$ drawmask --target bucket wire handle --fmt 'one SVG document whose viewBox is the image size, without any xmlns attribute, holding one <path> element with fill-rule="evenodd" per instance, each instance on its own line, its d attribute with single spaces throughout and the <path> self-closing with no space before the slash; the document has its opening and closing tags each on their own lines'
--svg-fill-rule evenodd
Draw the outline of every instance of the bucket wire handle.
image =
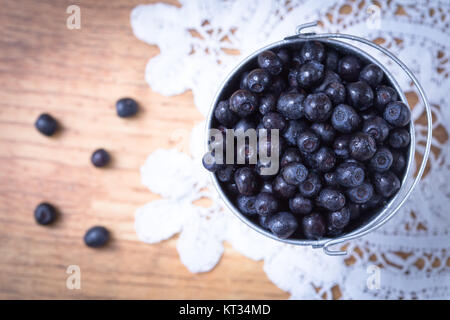
<svg viewBox="0 0 450 320">
<path fill-rule="evenodd" d="M 423 88 L 411 70 L 400 60 L 396 56 L 386 49 L 366 39 L 352 35 L 336 33 L 325 33 L 321 34 L 311 33 L 303 33 L 302 30 L 311 27 L 317 26 L 318 22 L 312 22 L 308 23 L 302 24 L 296 28 L 296 35 L 284 38 L 286 40 L 301 39 L 310 40 L 327 38 L 346 39 L 360 42 L 380 51 L 391 59 L 403 70 L 416 86 L 420 96 L 425 106 L 427 119 L 427 139 L 425 149 L 417 176 L 415 177 L 414 181 L 408 190 L 405 196 L 395 208 L 385 217 L 379 221 L 375 226 L 376 229 L 385 223 L 395 214 L 408 198 L 411 193 L 420 180 L 424 172 L 430 151 L 432 135 L 432 117 L 430 104 Z M 363 235 L 369 232 L 371 230 L 363 230 L 363 231 L 336 239 L 330 240 L 323 245 L 323 249 L 326 254 L 333 256 L 339 256 L 348 254 L 345 250 L 333 249 L 331 247 L 336 245 Z"/>
</svg>

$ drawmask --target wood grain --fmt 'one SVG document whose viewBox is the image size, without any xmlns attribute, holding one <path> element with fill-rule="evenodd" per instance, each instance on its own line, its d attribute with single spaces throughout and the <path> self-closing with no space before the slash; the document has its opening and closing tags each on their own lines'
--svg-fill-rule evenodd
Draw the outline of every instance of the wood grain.
<svg viewBox="0 0 450 320">
<path fill-rule="evenodd" d="M 171 139 L 171 133 L 180 127 L 189 130 L 203 117 L 194 108 L 191 92 L 168 98 L 151 91 L 144 80 L 144 70 L 148 59 L 158 53 L 158 49 L 138 41 L 132 34 L 129 21 L 130 10 L 142 0 L 86 1 L 3 0 L 0 12 L 0 272 L 0 298 L 14 299 L 131 298 L 143 299 L 166 298 L 263 298 L 287 298 L 287 294 L 273 285 L 262 271 L 262 263 L 249 260 L 227 246 L 222 260 L 212 272 L 196 275 L 189 273 L 179 260 L 173 239 L 154 245 L 138 242 L 133 226 L 135 209 L 147 202 L 158 198 L 141 185 L 138 169 L 149 153 L 158 148 L 169 148 L 178 142 Z M 86 229 L 97 224 L 105 225 L 113 232 L 112 244 L 103 250 L 93 250 L 84 246 L 82 238 Z M 33 219 L 34 206 L 44 200 L 53 202 L 60 210 L 60 219 L 51 227 L 38 226 Z M 63 129 L 55 137 L 47 138 L 37 133 L 32 124 L 41 112 L 49 112 L 57 118 Z M 123 96 L 133 96 L 141 103 L 142 109 L 138 117 L 126 120 L 116 117 L 114 107 L 115 100 Z M 112 152 L 113 162 L 110 168 L 94 169 L 89 161 L 92 150 L 102 146 Z M 66 7 L 76 3 L 81 6 L 82 22 L 80 31 L 66 29 Z M 66 267 L 79 264 L 82 274 L 82 290 L 66 290 Z"/>
</svg>

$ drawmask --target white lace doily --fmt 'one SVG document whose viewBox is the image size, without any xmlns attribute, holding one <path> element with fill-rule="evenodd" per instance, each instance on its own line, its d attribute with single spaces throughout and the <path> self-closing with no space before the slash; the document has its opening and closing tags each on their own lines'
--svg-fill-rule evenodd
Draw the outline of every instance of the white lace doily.
<svg viewBox="0 0 450 320">
<path fill-rule="evenodd" d="M 223 255 L 223 241 L 231 243 L 234 248 L 249 258 L 264 261 L 264 270 L 272 281 L 283 290 L 288 291 L 293 299 L 336 297 L 336 287 L 343 299 L 404 298 L 450 298 L 450 216 L 447 210 L 450 203 L 450 157 L 448 137 L 450 126 L 449 89 L 450 3 L 435 1 L 393 1 L 379 9 L 366 1 L 271 1 L 191 1 L 183 0 L 180 7 L 163 4 L 139 5 L 131 12 L 131 23 L 134 34 L 143 41 L 159 46 L 161 53 L 149 61 L 146 71 L 146 79 L 153 90 L 166 95 L 174 95 L 192 89 L 196 106 L 205 117 L 216 90 L 230 70 L 245 56 L 265 45 L 292 34 L 298 24 L 317 20 L 321 21 L 318 32 L 344 32 L 374 40 L 398 55 L 416 74 L 424 87 L 433 106 L 435 135 L 427 173 L 405 205 L 388 224 L 364 237 L 350 242 L 347 246 L 350 255 L 346 257 L 328 257 L 321 250 L 287 245 L 265 238 L 243 224 L 227 210 L 212 186 L 208 175 L 201 165 L 203 150 L 203 124 L 198 124 L 191 132 L 191 154 L 187 155 L 176 150 L 158 150 L 151 154 L 141 169 L 142 183 L 164 198 L 147 204 L 136 211 L 136 231 L 141 240 L 150 243 L 158 242 L 180 233 L 177 248 L 181 260 L 191 272 L 204 272 L 212 269 Z M 423 106 L 418 102 L 413 111 L 419 141 L 425 141 L 426 128 L 423 121 Z M 380 267 L 380 288 L 367 288 L 368 268 L 372 264 Z M 394 74 L 408 93 L 408 97 L 414 99 L 414 88 L 394 69 Z M 208 208 L 196 206 L 192 202 L 204 197 L 211 198 L 213 205 Z"/>
</svg>

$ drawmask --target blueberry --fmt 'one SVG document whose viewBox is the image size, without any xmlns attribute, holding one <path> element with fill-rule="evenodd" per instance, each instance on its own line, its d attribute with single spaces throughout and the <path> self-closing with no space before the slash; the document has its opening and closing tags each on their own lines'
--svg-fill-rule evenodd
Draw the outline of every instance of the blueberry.
<svg viewBox="0 0 450 320">
<path fill-rule="evenodd" d="M 311 153 L 315 151 L 319 148 L 320 143 L 320 139 L 318 135 L 311 131 L 305 131 L 299 135 L 297 141 L 297 145 L 300 151 L 306 153 Z"/>
<path fill-rule="evenodd" d="M 326 87 L 324 91 L 324 92 L 330 99 L 334 105 L 341 104 L 339 103 L 344 103 L 346 98 L 346 90 L 345 86 L 341 83 L 339 82 L 330 82 Z"/>
<path fill-rule="evenodd" d="M 334 141 L 333 145 L 334 153 L 335 153 L 337 157 L 344 159 L 348 158 L 350 155 L 349 146 L 350 136 L 346 135 L 344 135 L 337 137 Z"/>
<path fill-rule="evenodd" d="M 282 134 L 285 139 L 290 146 L 297 146 L 297 140 L 300 134 L 304 132 L 308 129 L 308 126 L 306 122 L 302 120 L 289 120 L 287 124 L 287 126 L 285 130 Z"/>
<path fill-rule="evenodd" d="M 138 105 L 136 101 L 134 99 L 130 98 L 122 98 L 116 102 L 116 111 L 118 116 L 121 117 L 130 117 L 134 115 L 138 112 Z"/>
<path fill-rule="evenodd" d="M 358 79 L 361 68 L 361 61 L 357 58 L 356 57 L 351 55 L 347 55 L 342 58 L 339 62 L 338 67 L 338 72 L 341 78 L 346 81 L 350 82 L 355 81 Z"/>
<path fill-rule="evenodd" d="M 305 181 L 308 175 L 308 170 L 303 164 L 295 162 L 293 162 L 288 164 L 283 168 L 282 173 L 283 179 L 288 183 L 294 185 L 298 185 L 302 182 Z"/>
<path fill-rule="evenodd" d="M 319 171 L 324 172 L 331 171 L 329 170 L 333 169 L 336 163 L 336 157 L 334 151 L 327 147 L 322 147 L 313 155 L 316 166 L 315 164 L 315 166 Z"/>
<path fill-rule="evenodd" d="M 236 166 L 231 164 L 229 165 L 227 165 L 223 168 L 216 171 L 216 175 L 219 181 L 224 182 L 229 182 L 233 180 L 235 171 L 236 171 Z"/>
<path fill-rule="evenodd" d="M 364 121 L 362 131 L 370 135 L 374 138 L 377 143 L 381 143 L 388 137 L 389 133 L 389 126 L 385 120 L 380 117 L 376 116 L 373 116 Z"/>
<path fill-rule="evenodd" d="M 359 80 L 367 82 L 370 86 L 375 87 L 382 82 L 384 74 L 381 68 L 374 64 L 367 64 L 361 71 L 359 76 Z"/>
<path fill-rule="evenodd" d="M 341 209 L 345 206 L 346 200 L 345 195 L 341 192 L 335 189 L 331 188 L 325 188 L 320 191 L 319 195 L 316 200 L 317 205 L 328 210 L 332 211 L 336 211 Z"/>
<path fill-rule="evenodd" d="M 397 101 L 398 97 L 397 92 L 391 87 L 383 85 L 381 85 L 376 88 L 375 92 L 374 101 L 374 106 L 381 112 L 383 112 L 386 105 L 391 102 Z"/>
<path fill-rule="evenodd" d="M 277 96 L 286 89 L 286 83 L 281 76 L 272 76 L 272 83 L 270 87 L 269 88 L 269 92 L 276 95 Z"/>
<path fill-rule="evenodd" d="M 338 74 L 330 70 L 325 70 L 325 72 L 321 84 L 316 87 L 313 89 L 313 93 L 315 93 L 324 92 L 328 85 L 335 82 L 340 83 L 341 83 L 341 79 Z"/>
<path fill-rule="evenodd" d="M 249 129 L 256 129 L 256 125 L 255 124 L 252 120 L 246 118 L 242 118 L 244 119 L 239 120 L 234 127 L 234 131 L 242 130 L 244 132 L 248 130 Z"/>
<path fill-rule="evenodd" d="M 270 93 L 264 95 L 260 98 L 259 105 L 259 110 L 262 115 L 264 115 L 270 112 L 275 111 L 277 102 L 277 99 L 275 95 Z"/>
<path fill-rule="evenodd" d="M 360 207 L 362 212 L 370 210 L 375 209 L 385 204 L 386 201 L 385 200 L 380 194 L 376 193 L 373 194 L 373 195 L 366 203 L 360 204 Z"/>
<path fill-rule="evenodd" d="M 308 88 L 321 82 L 324 75 L 324 66 L 320 63 L 315 61 L 311 61 L 302 65 L 299 70 L 297 74 L 297 82 L 299 86 L 304 88 Z"/>
<path fill-rule="evenodd" d="M 402 148 L 407 147 L 410 143 L 410 135 L 408 131 L 406 129 L 402 128 L 397 128 L 393 130 L 392 130 L 389 136 L 389 143 L 391 147 L 396 148 Z"/>
<path fill-rule="evenodd" d="M 292 120 L 300 119 L 303 115 L 303 106 L 302 104 L 304 100 L 305 96 L 300 93 L 285 93 L 280 95 L 277 104 L 277 109 L 282 115 L 288 119 L 294 119 Z"/>
<path fill-rule="evenodd" d="M 378 115 L 377 111 L 372 108 L 363 112 L 360 112 L 360 115 L 363 120 L 367 120 L 373 117 L 378 116 Z"/>
<path fill-rule="evenodd" d="M 312 131 L 313 131 L 319 136 L 321 141 L 328 144 L 333 142 L 335 138 L 336 132 L 332 125 L 328 123 L 313 123 L 311 126 Z"/>
<path fill-rule="evenodd" d="M 48 225 L 54 222 L 56 218 L 57 212 L 56 214 L 56 210 L 51 204 L 44 202 L 45 203 L 41 203 L 35 208 L 34 212 L 34 216 L 37 223 L 43 225 Z"/>
<path fill-rule="evenodd" d="M 289 63 L 291 59 L 291 56 L 289 50 L 285 49 L 280 49 L 275 53 L 282 62 L 284 66 L 285 65 Z"/>
<path fill-rule="evenodd" d="M 301 67 L 297 66 L 290 69 L 289 70 L 287 78 L 288 79 L 288 83 L 291 87 L 295 88 L 298 87 L 298 83 L 297 79 L 300 68 Z"/>
<path fill-rule="evenodd" d="M 255 194 L 258 189 L 258 184 L 257 177 L 252 169 L 248 167 L 242 167 L 244 168 L 240 168 L 236 171 L 234 176 L 235 182 L 240 193 L 244 195 L 251 195 Z"/>
<path fill-rule="evenodd" d="M 255 93 L 260 93 L 267 90 L 270 86 L 271 82 L 270 74 L 267 70 L 263 69 L 254 69 L 248 74 L 247 79 L 247 85 L 249 90 Z"/>
<path fill-rule="evenodd" d="M 375 153 L 377 149 L 376 147 L 376 143 L 372 136 L 366 133 L 358 132 L 351 137 L 349 144 L 350 155 L 355 159 L 361 161 L 365 161 L 370 159 Z"/>
<path fill-rule="evenodd" d="M 258 55 L 258 59 L 257 57 L 259 67 L 267 70 L 273 75 L 277 75 L 281 73 L 283 66 L 283 62 L 278 55 L 273 52 L 269 50 L 266 50 Z"/>
<path fill-rule="evenodd" d="M 400 185 L 401 185 L 400 181 L 396 175 L 392 172 L 391 171 L 387 171 L 387 172 L 380 173 L 376 172 L 373 177 L 373 181 L 376 191 L 380 194 L 385 197 L 390 197 L 400 189 Z"/>
<path fill-rule="evenodd" d="M 257 213 L 255 204 L 256 200 L 256 196 L 247 196 L 241 194 L 237 196 L 237 206 L 240 212 L 246 215 L 254 215 Z"/>
<path fill-rule="evenodd" d="M 395 174 L 400 175 L 402 174 L 406 166 L 406 160 L 405 156 L 400 152 L 395 150 L 391 152 L 393 156 L 393 162 L 391 168 L 391 169 Z"/>
<path fill-rule="evenodd" d="M 390 150 L 386 148 L 382 148 L 378 149 L 374 156 L 371 159 L 369 165 L 371 169 L 377 172 L 384 172 L 389 170 L 392 165 L 393 161 L 393 156 Z"/>
<path fill-rule="evenodd" d="M 263 181 L 262 186 L 260 192 L 263 193 L 263 192 L 266 193 L 273 193 L 273 191 L 272 182 L 270 181 Z"/>
<path fill-rule="evenodd" d="M 372 185 L 373 184 L 367 183 L 369 182 L 364 182 L 364 183 L 358 186 L 347 189 L 346 194 L 349 200 L 353 202 L 354 203 L 361 204 L 365 203 L 371 199 L 374 193 L 374 189 Z"/>
<path fill-rule="evenodd" d="M 285 167 L 287 164 L 295 162 L 300 162 L 301 160 L 301 155 L 299 150 L 297 149 L 299 148 L 290 148 L 286 150 L 283 155 L 280 162 L 281 167 Z"/>
<path fill-rule="evenodd" d="M 336 175 L 337 181 L 341 186 L 346 187 L 355 187 L 362 184 L 365 178 L 365 172 L 364 167 L 360 164 L 356 162 L 345 162 L 341 164 L 336 168 Z"/>
<path fill-rule="evenodd" d="M 356 109 L 362 111 L 369 109 L 373 104 L 373 100 L 374 96 L 372 88 L 364 81 L 359 81 L 357 82 L 348 83 L 346 87 L 347 91 L 347 99 L 350 105 L 351 105 Z"/>
<path fill-rule="evenodd" d="M 94 166 L 98 167 L 102 167 L 106 166 L 109 162 L 110 160 L 110 156 L 108 152 L 106 150 L 102 149 L 98 149 L 94 151 L 91 157 L 91 161 Z"/>
<path fill-rule="evenodd" d="M 397 101 L 388 103 L 383 113 L 383 117 L 387 122 L 396 127 L 401 127 L 405 126 L 409 123 L 411 118 L 411 114 L 409 109 L 403 102 Z"/>
<path fill-rule="evenodd" d="M 305 116 L 308 120 L 316 122 L 323 122 L 329 119 L 332 113 L 333 106 L 330 100 L 326 94 L 322 93 L 315 94 L 309 94 L 303 102 Z"/>
<path fill-rule="evenodd" d="M 325 67 L 328 69 L 336 72 L 338 68 L 339 58 L 338 52 L 332 49 L 328 49 L 325 61 Z"/>
<path fill-rule="evenodd" d="M 45 113 L 39 116 L 35 122 L 35 127 L 38 131 L 44 135 L 48 136 L 52 136 L 56 131 L 58 127 L 57 121 L 50 115 Z"/>
<path fill-rule="evenodd" d="M 309 198 L 314 197 L 318 194 L 322 188 L 322 183 L 320 178 L 318 174 L 313 172 L 309 172 L 307 179 L 299 185 L 299 191 L 302 196 L 307 197 Z"/>
<path fill-rule="evenodd" d="M 225 126 L 233 126 L 238 120 L 238 119 L 237 115 L 230 110 L 228 100 L 224 100 L 219 102 L 215 109 L 214 114 L 215 118 L 222 124 Z"/>
<path fill-rule="evenodd" d="M 298 224 L 296 218 L 289 212 L 280 212 L 275 214 L 268 217 L 266 221 L 266 224 L 275 236 L 282 239 L 285 239 L 291 236 L 298 228 Z"/>
<path fill-rule="evenodd" d="M 289 198 L 293 196 L 295 194 L 296 188 L 294 185 L 289 184 L 283 179 L 282 175 L 277 175 L 273 181 L 273 189 L 275 194 L 282 198 Z"/>
<path fill-rule="evenodd" d="M 101 247 L 103 246 L 109 241 L 110 235 L 109 231 L 104 227 L 100 226 L 96 226 L 91 228 L 85 233 L 84 240 L 85 244 L 90 247 L 95 248 Z"/>
<path fill-rule="evenodd" d="M 216 172 L 219 170 L 224 168 L 224 164 L 218 164 L 216 161 L 216 157 L 215 157 L 213 152 L 206 152 L 202 159 L 202 163 L 205 169 L 206 169 L 211 172 Z"/>
<path fill-rule="evenodd" d="M 248 90 L 248 85 L 247 81 L 249 72 L 247 71 L 243 73 L 241 77 L 240 84 L 240 89 Z"/>
<path fill-rule="evenodd" d="M 257 106 L 257 99 L 255 95 L 250 92 L 246 90 L 241 89 L 234 92 L 230 98 L 229 105 L 230 103 L 230 109 L 234 112 L 241 117 L 246 117 L 252 114 L 256 110 Z"/>
<path fill-rule="evenodd" d="M 343 207 L 343 208 L 327 214 L 327 230 L 332 234 L 336 234 L 336 232 L 340 231 L 346 227 L 349 224 L 350 220 L 350 211 L 348 207 Z"/>
<path fill-rule="evenodd" d="M 307 239 L 319 239 L 323 237 L 325 233 L 326 229 L 325 226 L 325 222 L 322 216 L 318 213 L 313 213 L 311 214 L 306 216 L 302 219 L 302 223 L 303 233 Z"/>
<path fill-rule="evenodd" d="M 272 193 L 270 193 L 262 192 L 256 196 L 255 205 L 256 213 L 260 215 L 267 215 L 275 213 L 278 209 L 278 201 Z"/>
<path fill-rule="evenodd" d="M 228 194 L 229 195 L 233 196 L 237 196 L 239 195 L 239 191 L 238 191 L 236 183 L 232 182 L 225 184 L 225 188 Z"/>
<path fill-rule="evenodd" d="M 268 227 L 267 223 L 269 216 L 258 215 L 258 221 L 261 227 L 265 229 L 269 229 L 269 225 Z"/>
<path fill-rule="evenodd" d="M 333 187 L 338 187 L 337 176 L 336 172 L 327 172 L 323 174 L 323 180 L 326 186 Z"/>
<path fill-rule="evenodd" d="M 317 41 L 307 41 L 303 46 L 300 51 L 301 58 L 303 62 L 314 61 L 322 62 L 324 59 L 326 54 L 325 51 L 323 44 Z"/>
<path fill-rule="evenodd" d="M 293 197 L 289 199 L 289 207 L 293 214 L 305 215 L 310 213 L 313 209 L 313 204 L 311 200 L 302 196 L 302 195 L 298 193 L 293 196 Z"/>
<path fill-rule="evenodd" d="M 264 128 L 271 130 L 272 129 L 279 129 L 277 130 L 283 131 L 286 126 L 286 122 L 282 116 L 278 113 L 274 112 L 270 112 L 263 117 L 263 120 Z"/>
<path fill-rule="evenodd" d="M 361 123 L 361 119 L 357 112 L 350 106 L 345 104 L 340 104 L 334 108 L 331 118 L 331 122 L 333 127 L 338 131 L 344 133 L 350 133 L 358 129 Z"/>
</svg>

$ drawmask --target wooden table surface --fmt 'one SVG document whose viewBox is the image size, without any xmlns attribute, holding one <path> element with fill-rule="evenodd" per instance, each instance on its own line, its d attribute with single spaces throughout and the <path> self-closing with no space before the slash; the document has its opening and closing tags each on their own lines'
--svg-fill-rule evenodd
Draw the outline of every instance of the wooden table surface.
<svg viewBox="0 0 450 320">
<path fill-rule="evenodd" d="M 130 298 L 145 299 L 168 298 L 251 298 L 284 299 L 289 296 L 270 282 L 262 270 L 262 262 L 255 262 L 243 257 L 227 244 L 223 258 L 212 272 L 192 275 L 181 263 L 175 247 L 176 238 L 152 246 L 138 241 L 133 225 L 135 209 L 147 202 L 158 198 L 141 185 L 138 169 L 154 149 L 172 147 L 178 143 L 170 134 L 180 127 L 189 130 L 203 118 L 194 106 L 191 92 L 168 98 L 152 91 L 143 79 L 147 60 L 158 53 L 158 48 L 139 41 L 132 34 L 129 17 L 132 8 L 143 0 L 78 1 L 28 0 L 2 0 L 0 14 L 0 270 L 0 298 L 15 299 Z M 112 233 L 111 245 L 101 250 L 88 249 L 83 243 L 83 235 L 88 228 L 99 224 L 108 227 Z M 38 226 L 33 219 L 33 208 L 42 201 L 50 201 L 60 210 L 60 217 L 55 225 L 48 227 Z M 126 120 L 116 117 L 114 103 L 122 96 L 134 96 L 143 107 L 137 118 Z M 48 112 L 58 119 L 63 129 L 56 136 L 49 138 L 39 134 L 32 125 L 41 112 Z M 111 151 L 113 161 L 110 168 L 96 169 L 90 163 L 90 154 L 99 146 Z M 69 30 L 66 26 L 66 7 L 77 3 L 81 8 L 81 30 Z M 67 268 L 70 264 L 81 267 L 81 290 L 66 289 Z"/>
</svg>

